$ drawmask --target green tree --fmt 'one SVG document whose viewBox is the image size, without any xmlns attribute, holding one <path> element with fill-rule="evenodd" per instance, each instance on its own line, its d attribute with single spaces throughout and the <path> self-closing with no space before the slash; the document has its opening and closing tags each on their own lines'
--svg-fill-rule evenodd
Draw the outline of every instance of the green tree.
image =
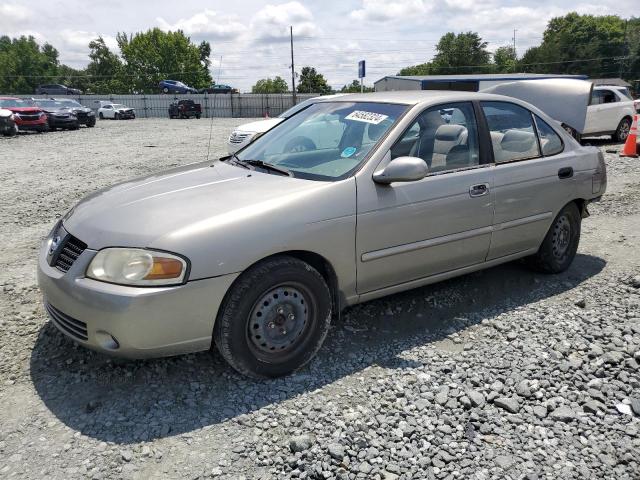
<svg viewBox="0 0 640 480">
<path fill-rule="evenodd" d="M 432 69 L 433 67 L 431 63 L 425 63 L 416 65 L 403 68 L 399 71 L 398 75 L 407 76 L 421 76 L 428 75 L 432 74 Z"/>
<path fill-rule="evenodd" d="M 340 92 L 345 93 L 359 93 L 361 92 L 361 88 L 360 81 L 356 79 L 357 80 L 353 80 L 351 84 L 347 85 L 345 85 L 341 88 Z M 370 92 L 374 91 L 374 87 L 364 86 L 363 91 L 364 92 Z"/>
<path fill-rule="evenodd" d="M 276 76 L 274 79 L 268 78 L 258 80 L 252 88 L 252 93 L 259 93 L 263 94 L 276 93 L 286 93 L 289 89 L 287 84 L 285 80 L 280 76 Z"/>
<path fill-rule="evenodd" d="M 210 47 L 206 41 L 198 45 L 191 43 L 190 38 L 181 31 L 171 32 L 165 32 L 157 28 L 146 31 L 127 36 L 125 33 L 118 33 L 116 37 L 124 63 L 124 74 L 127 78 L 130 90 L 138 92 L 154 92 L 160 80 L 169 78 L 175 80 L 181 81 L 195 88 L 202 88 L 210 85 L 212 81 L 207 60 L 210 53 Z"/>
<path fill-rule="evenodd" d="M 521 66 L 524 71 L 547 73 L 585 74 L 591 77 L 617 77 L 622 70 L 622 76 L 630 79 L 637 78 L 640 72 L 638 63 L 634 64 L 640 49 L 640 19 L 625 20 L 613 15 L 601 16 L 583 15 L 573 12 L 564 16 L 551 19 L 546 27 L 541 45 L 528 49 L 521 61 Z"/>
<path fill-rule="evenodd" d="M 495 67 L 495 71 L 498 73 L 504 73 L 515 72 L 517 69 L 517 57 L 515 49 L 511 46 L 503 46 L 496 49 L 493 55 L 493 60 Z"/>
<path fill-rule="evenodd" d="M 124 72 L 122 60 L 109 49 L 104 40 L 100 35 L 97 39 L 92 40 L 89 44 L 90 53 L 89 54 L 90 62 L 86 68 L 86 73 L 90 81 L 90 86 L 86 89 L 94 93 L 116 93 L 126 91 L 126 78 L 123 77 Z"/>
<path fill-rule="evenodd" d="M 487 43 L 475 32 L 468 32 L 456 34 L 450 31 L 441 37 L 436 47 L 436 54 L 432 62 L 432 70 L 429 74 L 458 74 L 487 73 L 490 66 L 491 53 L 487 50 Z"/>
<path fill-rule="evenodd" d="M 302 68 L 299 82 L 297 88 L 297 92 L 302 93 L 310 93 L 327 94 L 331 93 L 331 89 L 323 75 L 317 72 L 315 68 L 307 66 Z"/>
<path fill-rule="evenodd" d="M 27 94 L 33 93 L 35 88 L 40 84 L 55 81 L 59 66 L 58 51 L 47 42 L 41 47 L 32 36 L 23 36 L 12 39 L 3 35 L 0 39 L 0 91 L 4 93 Z"/>
<path fill-rule="evenodd" d="M 476 32 L 457 33 L 449 32 L 442 36 L 436 46 L 436 54 L 431 62 L 406 67 L 400 70 L 399 75 L 419 76 L 426 75 L 436 75 L 482 73 L 489 73 L 493 66 L 490 61 L 492 55 L 487 49 L 487 44 Z"/>
</svg>

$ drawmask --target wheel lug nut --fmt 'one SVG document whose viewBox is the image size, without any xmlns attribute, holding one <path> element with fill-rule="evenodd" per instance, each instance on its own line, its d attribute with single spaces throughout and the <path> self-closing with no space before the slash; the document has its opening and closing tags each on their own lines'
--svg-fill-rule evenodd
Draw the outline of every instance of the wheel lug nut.
<svg viewBox="0 0 640 480">
<path fill-rule="evenodd" d="M 292 312 L 291 315 L 290 313 L 288 317 L 289 319 L 290 320 L 295 320 L 295 316 Z"/>
<path fill-rule="evenodd" d="M 275 324 L 274 322 L 270 322 L 268 325 L 271 329 L 275 328 Z"/>
</svg>

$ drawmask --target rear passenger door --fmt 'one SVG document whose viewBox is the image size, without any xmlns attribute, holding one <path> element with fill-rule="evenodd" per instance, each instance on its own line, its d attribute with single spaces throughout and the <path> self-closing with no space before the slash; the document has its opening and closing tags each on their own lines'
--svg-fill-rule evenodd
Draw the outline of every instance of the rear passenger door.
<svg viewBox="0 0 640 480">
<path fill-rule="evenodd" d="M 541 243 L 553 219 L 560 209 L 573 198 L 575 188 L 574 175 L 574 156 L 564 152 L 564 146 L 561 138 L 551 126 L 525 108 L 510 102 L 481 102 L 481 108 L 487 122 L 495 164 L 494 173 L 494 197 L 495 211 L 491 243 L 487 260 L 536 251 Z"/>
</svg>

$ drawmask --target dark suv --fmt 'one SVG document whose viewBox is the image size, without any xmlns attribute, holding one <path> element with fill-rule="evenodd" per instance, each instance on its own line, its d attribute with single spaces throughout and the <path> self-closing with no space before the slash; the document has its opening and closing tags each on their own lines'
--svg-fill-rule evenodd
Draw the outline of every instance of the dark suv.
<svg viewBox="0 0 640 480">
<path fill-rule="evenodd" d="M 68 87 L 64 85 L 58 84 L 47 84 L 38 86 L 35 90 L 35 95 L 78 95 L 83 94 L 81 90 Z"/>
</svg>

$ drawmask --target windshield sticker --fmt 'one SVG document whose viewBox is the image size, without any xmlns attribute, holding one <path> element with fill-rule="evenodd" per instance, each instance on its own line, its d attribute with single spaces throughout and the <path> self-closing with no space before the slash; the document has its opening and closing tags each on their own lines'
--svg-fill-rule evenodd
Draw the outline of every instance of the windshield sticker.
<svg viewBox="0 0 640 480">
<path fill-rule="evenodd" d="M 379 113 L 363 111 L 355 110 L 345 117 L 346 120 L 352 120 L 377 125 L 389 117 Z"/>
<path fill-rule="evenodd" d="M 357 148 L 355 147 L 347 147 L 342 151 L 341 156 L 343 158 L 348 158 L 354 155 L 357 150 Z"/>
</svg>

